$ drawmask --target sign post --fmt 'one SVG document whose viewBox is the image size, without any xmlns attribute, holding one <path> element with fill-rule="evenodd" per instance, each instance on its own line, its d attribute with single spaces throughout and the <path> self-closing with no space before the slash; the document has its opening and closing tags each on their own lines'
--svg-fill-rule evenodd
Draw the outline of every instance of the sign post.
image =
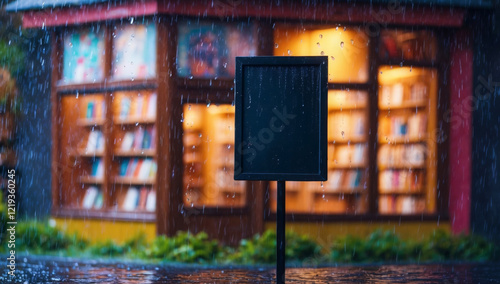
<svg viewBox="0 0 500 284">
<path fill-rule="evenodd" d="M 325 55 L 311 57 L 236 57 L 235 93 L 235 180 L 260 180 L 277 181 L 277 262 L 276 279 L 277 283 L 285 283 L 285 181 L 327 181 L 327 85 L 328 59 Z"/>
</svg>

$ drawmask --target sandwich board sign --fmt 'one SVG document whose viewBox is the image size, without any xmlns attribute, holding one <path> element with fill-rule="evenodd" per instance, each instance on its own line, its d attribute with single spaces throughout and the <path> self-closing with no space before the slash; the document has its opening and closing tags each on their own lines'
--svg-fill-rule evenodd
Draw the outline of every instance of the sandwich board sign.
<svg viewBox="0 0 500 284">
<path fill-rule="evenodd" d="M 284 267 L 285 181 L 327 181 L 327 88 L 328 56 L 312 56 L 310 57 L 236 57 L 235 94 L 235 180 L 265 180 L 278 182 L 277 215 L 277 282 L 284 283 Z"/>
</svg>

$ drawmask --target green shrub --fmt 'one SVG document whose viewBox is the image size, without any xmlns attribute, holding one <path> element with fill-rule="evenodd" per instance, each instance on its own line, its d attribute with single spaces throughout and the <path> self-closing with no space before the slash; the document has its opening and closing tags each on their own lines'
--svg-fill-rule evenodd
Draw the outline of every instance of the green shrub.
<svg viewBox="0 0 500 284">
<path fill-rule="evenodd" d="M 205 232 L 201 232 L 196 235 L 194 235 L 188 232 L 178 232 L 176 236 L 170 238 L 163 236 L 156 237 L 149 249 L 146 249 L 145 256 L 149 258 L 157 258 L 165 260 L 172 261 L 191 263 L 197 262 L 201 263 L 215 260 L 222 250 L 217 240 L 209 240 L 208 236 Z"/>
<path fill-rule="evenodd" d="M 49 226 L 47 222 L 30 221 L 24 222 L 19 222 L 16 228 L 16 248 L 19 250 L 27 250 L 35 252 L 48 252 L 68 249 L 71 247 L 82 249 L 87 245 L 86 241 L 76 236 L 76 234 L 70 235 L 56 228 Z"/>
<path fill-rule="evenodd" d="M 234 254 L 230 255 L 229 259 L 238 263 L 247 263 L 251 264 L 262 263 L 274 263 L 276 260 L 276 233 L 269 229 L 260 236 L 256 235 L 250 240 L 243 239 Z M 287 261 L 302 261 L 309 258 L 320 257 L 321 255 L 321 247 L 307 236 L 300 236 L 294 232 L 286 232 L 286 238 L 285 255 Z"/>
</svg>

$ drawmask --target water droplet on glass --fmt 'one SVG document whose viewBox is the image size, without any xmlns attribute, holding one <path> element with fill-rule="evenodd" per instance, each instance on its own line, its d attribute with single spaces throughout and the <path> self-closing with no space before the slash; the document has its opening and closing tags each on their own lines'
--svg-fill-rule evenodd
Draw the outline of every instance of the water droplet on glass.
<svg viewBox="0 0 500 284">
<path fill-rule="evenodd" d="M 336 27 L 336 31 L 338 31 L 338 27 Z"/>
<path fill-rule="evenodd" d="M 324 55 L 324 51 L 320 51 L 322 52 L 319 54 Z"/>
<path fill-rule="evenodd" d="M 317 41 L 317 46 L 320 47 L 320 43 L 318 42 Z"/>
<path fill-rule="evenodd" d="M 209 100 L 207 103 L 207 108 L 209 108 L 211 104 L 211 102 Z"/>
<path fill-rule="evenodd" d="M 134 23 L 134 19 L 133 16 L 130 20 L 130 24 L 133 24 Z"/>
<path fill-rule="evenodd" d="M 322 38 L 324 36 L 321 34 L 320 33 L 319 38 Z"/>
<path fill-rule="evenodd" d="M 343 40 L 340 44 L 340 47 L 343 48 L 344 47 L 344 43 Z"/>
<path fill-rule="evenodd" d="M 288 51 L 288 55 L 291 55 L 291 51 L 288 49 L 287 53 Z"/>
<path fill-rule="evenodd" d="M 333 56 L 330 57 L 332 58 L 330 59 L 335 60 L 335 57 Z"/>
<path fill-rule="evenodd" d="M 345 135 L 344 131 L 341 131 L 342 138 L 344 138 L 344 133 Z"/>
<path fill-rule="evenodd" d="M 278 43 L 275 43 L 275 48 L 278 48 L 279 47 Z"/>
<path fill-rule="evenodd" d="M 351 43 L 353 46 L 354 42 L 353 39 L 351 39 Z"/>
</svg>

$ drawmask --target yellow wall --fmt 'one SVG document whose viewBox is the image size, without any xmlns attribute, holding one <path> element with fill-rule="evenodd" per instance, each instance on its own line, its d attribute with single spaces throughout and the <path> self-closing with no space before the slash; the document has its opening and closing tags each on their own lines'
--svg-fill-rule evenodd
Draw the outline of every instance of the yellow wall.
<svg viewBox="0 0 500 284">
<path fill-rule="evenodd" d="M 323 245 L 330 244 L 334 239 L 348 234 L 356 236 L 365 237 L 375 230 L 379 229 L 395 231 L 400 236 L 404 239 L 421 240 L 427 238 L 434 230 L 439 229 L 451 232 L 450 225 L 447 221 L 439 224 L 435 221 L 418 222 L 411 222 L 387 221 L 385 222 L 334 222 L 330 223 L 312 222 L 295 222 L 286 224 L 286 230 L 296 232 L 302 235 L 308 235 L 314 240 Z M 69 233 L 75 233 L 93 243 L 108 240 L 112 240 L 121 243 L 129 239 L 139 233 L 144 232 L 148 241 L 151 241 L 156 235 L 156 227 L 155 223 L 147 223 L 99 220 L 69 219 L 54 218 L 58 228 Z M 265 230 L 269 229 L 276 230 L 276 222 L 265 222 Z"/>
<path fill-rule="evenodd" d="M 121 243 L 131 238 L 141 232 L 145 233 L 147 241 L 151 241 L 156 235 L 156 224 L 152 223 L 132 222 L 114 221 L 91 219 L 70 219 L 54 218 L 56 227 L 68 233 L 75 233 L 93 243 L 105 241 L 110 239 L 115 241 Z"/>
<path fill-rule="evenodd" d="M 314 222 L 295 222 L 286 224 L 286 230 L 296 232 L 302 235 L 307 235 L 325 247 L 329 247 L 333 240 L 341 236 L 350 235 L 364 237 L 368 235 L 377 229 L 396 231 L 394 232 L 404 239 L 421 240 L 426 238 L 436 230 L 439 229 L 450 232 L 451 228 L 448 222 L 438 224 L 436 221 L 414 222 L 384 221 L 386 222 L 334 222 L 330 223 Z M 265 229 L 276 230 L 276 222 L 265 222 Z"/>
</svg>

